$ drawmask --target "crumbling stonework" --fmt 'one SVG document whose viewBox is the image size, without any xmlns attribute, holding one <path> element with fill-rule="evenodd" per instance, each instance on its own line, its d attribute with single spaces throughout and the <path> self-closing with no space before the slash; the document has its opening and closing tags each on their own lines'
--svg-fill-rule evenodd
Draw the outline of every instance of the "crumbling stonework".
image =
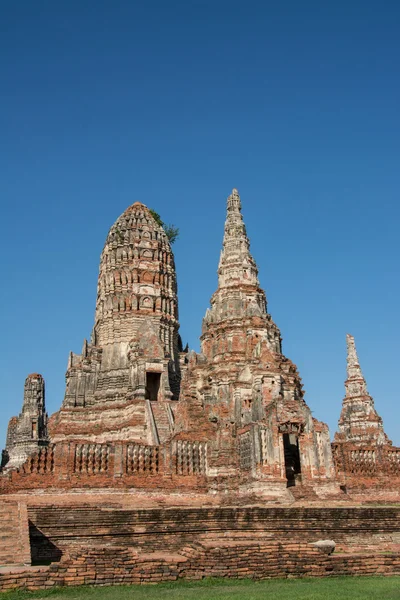
<svg viewBox="0 0 400 600">
<path fill-rule="evenodd" d="M 167 236 L 144 205 L 137 201 L 123 213 L 109 231 L 100 261 L 95 318 L 91 342 L 84 341 L 81 356 L 71 353 L 68 364 L 66 392 L 61 410 L 52 417 L 49 426 L 52 441 L 77 440 L 99 444 L 119 440 L 123 440 L 157 446 L 172 434 L 171 402 L 178 401 L 180 385 L 180 360 L 184 360 L 179 335 L 177 291 L 174 259 Z"/>
<path fill-rule="evenodd" d="M 27 377 L 22 414 L 10 422 L 0 486 L 2 493 L 26 490 L 134 489 L 152 492 L 159 490 L 166 502 L 173 503 L 174 494 L 212 495 L 224 501 L 243 503 L 269 499 L 285 503 L 344 495 L 339 488 L 345 489 L 358 468 L 381 485 L 381 462 L 392 479 L 400 476 L 400 451 L 390 446 L 361 374 L 352 337 L 348 341 L 348 376 L 341 420 L 332 452 L 327 425 L 312 417 L 296 366 L 282 353 L 281 333 L 268 312 L 265 294 L 259 284 L 258 273 L 241 213 L 241 201 L 236 189 L 227 200 L 227 216 L 218 273 L 218 286 L 203 321 L 200 353 L 183 351 L 179 333 L 176 274 L 170 242 L 160 224 L 143 204 L 136 202 L 123 213 L 109 231 L 100 261 L 95 318 L 91 341 L 84 341 L 82 353 L 69 355 L 65 396 L 61 409 L 50 418 L 47 436 L 43 378 L 37 375 Z"/>
<path fill-rule="evenodd" d="M 296 366 L 282 354 L 281 333 L 268 312 L 265 294 L 259 285 L 257 267 L 251 255 L 237 189 L 228 198 L 223 246 L 218 269 L 218 286 L 203 321 L 200 353 L 183 351 L 179 335 L 177 287 L 173 253 L 165 232 L 144 204 L 132 204 L 110 229 L 101 257 L 94 328 L 90 342 L 84 341 L 82 353 L 69 355 L 65 396 L 60 410 L 50 418 L 47 431 L 43 378 L 35 373 L 26 379 L 22 414 L 10 420 L 0 482 L 0 564 L 0 589 L 50 587 L 57 585 L 136 583 L 213 576 L 256 578 L 400 572 L 399 508 L 353 508 L 349 502 L 400 500 L 400 448 L 394 448 L 388 440 L 359 367 L 353 338 L 348 335 L 348 373 L 339 430 L 331 446 L 327 425 L 312 417 Z M 311 545 L 319 540 L 331 540 L 328 550 L 337 549 L 329 556 Z M 11 567 L 32 562 L 38 564 L 52 562 L 52 566 Z"/>
<path fill-rule="evenodd" d="M 48 445 L 47 424 L 48 417 L 45 408 L 45 385 L 43 377 L 40 374 L 34 373 L 28 376 L 25 381 L 22 411 L 18 417 L 12 417 L 9 422 L 5 449 L 3 452 L 2 460 L 3 466 L 9 469 L 19 467 L 31 455 Z"/>
<path fill-rule="evenodd" d="M 365 379 L 363 375 L 360 367 L 355 344 L 354 337 L 348 334 L 347 339 L 347 378 L 345 382 L 345 388 L 346 392 L 339 421 L 339 430 L 335 435 L 335 443 L 348 442 L 359 446 L 370 445 L 378 445 L 391 444 L 388 439 L 384 431 L 381 417 L 376 412 L 373 399 L 368 393 Z"/>
<path fill-rule="evenodd" d="M 140 554 L 129 548 L 98 548 L 84 551 L 76 550 L 65 561 L 47 566 L 38 566 L 27 568 L 0 569 L 0 591 L 45 589 L 60 586 L 152 584 L 182 580 L 198 580 L 208 577 L 222 577 L 228 579 L 250 578 L 256 580 L 275 578 L 287 578 L 378 575 L 398 575 L 400 571 L 400 553 L 360 553 L 348 555 L 327 555 L 301 542 L 281 543 L 273 541 L 256 544 L 249 540 L 244 544 L 235 545 L 224 542 L 196 547 L 185 547 L 181 555 L 167 552 Z"/>
<path fill-rule="evenodd" d="M 36 589 L 56 586 L 146 583 L 184 579 L 191 580 L 212 577 L 264 579 L 274 577 L 306 577 L 310 576 L 400 574 L 399 508 L 263 508 L 259 507 L 233 508 L 179 508 L 143 510 L 120 508 L 116 505 L 68 506 L 68 497 L 63 505 L 28 506 L 32 559 L 34 565 L 53 563 L 49 566 L 0 568 L 0 591 L 16 588 Z M 321 551 L 321 536 L 337 540 L 322 548 L 333 554 Z"/>
<path fill-rule="evenodd" d="M 334 438 L 333 448 L 337 473 L 346 489 L 354 495 L 373 494 L 378 500 L 380 495 L 384 496 L 388 499 L 398 499 L 400 487 L 400 448 L 393 447 L 392 443 L 384 432 L 382 419 L 375 410 L 373 398 L 368 394 L 366 382 L 360 367 L 353 336 L 347 334 L 347 378 L 345 382 L 345 388 L 346 392 L 339 421 L 339 429 Z"/>
<path fill-rule="evenodd" d="M 224 486 L 236 478 L 240 486 L 256 490 L 259 495 L 284 495 L 286 486 L 301 485 L 315 487 L 317 492 L 335 491 L 335 477 L 328 430 L 327 426 L 313 418 L 304 398 L 301 381 L 295 365 L 282 354 L 280 331 L 267 311 L 265 293 L 259 286 L 257 266 L 249 250 L 249 243 L 241 212 L 241 201 L 236 189 L 228 198 L 223 246 L 218 271 L 218 288 L 211 300 L 211 308 L 207 310 L 203 323 L 200 355 L 190 353 L 188 366 L 182 385 L 182 398 L 176 410 L 175 440 L 201 439 L 208 444 L 207 470 L 209 475 L 222 481 Z"/>
</svg>

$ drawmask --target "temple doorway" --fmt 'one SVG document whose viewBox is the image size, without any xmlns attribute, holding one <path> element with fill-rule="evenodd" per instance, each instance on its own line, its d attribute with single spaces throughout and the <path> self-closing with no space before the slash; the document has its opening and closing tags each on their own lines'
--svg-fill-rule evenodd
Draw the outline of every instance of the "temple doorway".
<svg viewBox="0 0 400 600">
<path fill-rule="evenodd" d="M 145 399 L 152 401 L 156 401 L 158 398 L 158 394 L 160 386 L 161 377 L 161 373 L 147 372 L 146 375 L 146 382 Z"/>
<path fill-rule="evenodd" d="M 284 456 L 285 462 L 285 467 L 287 482 L 287 487 L 291 487 L 296 485 L 296 481 L 301 473 L 301 468 L 299 447 L 298 436 L 295 434 L 283 433 Z"/>
</svg>

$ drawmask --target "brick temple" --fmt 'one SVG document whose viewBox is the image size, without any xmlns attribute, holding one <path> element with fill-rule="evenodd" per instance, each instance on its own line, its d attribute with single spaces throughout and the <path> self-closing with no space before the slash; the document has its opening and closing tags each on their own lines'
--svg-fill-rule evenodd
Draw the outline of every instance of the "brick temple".
<svg viewBox="0 0 400 600">
<path fill-rule="evenodd" d="M 366 502 L 400 502 L 400 452 L 387 437 L 361 371 L 353 337 L 347 335 L 347 380 L 337 432 L 331 444 L 328 426 L 311 415 L 296 365 L 283 354 L 281 333 L 269 314 L 264 291 L 260 287 L 256 262 L 251 254 L 238 192 L 234 189 L 228 198 L 223 243 L 218 269 L 218 285 L 203 319 L 200 354 L 183 347 L 179 332 L 177 282 L 174 259 L 169 239 L 158 220 L 148 208 L 137 201 L 120 216 L 109 231 L 100 260 L 95 316 L 90 341 L 84 340 L 81 354 L 69 353 L 65 395 L 60 410 L 48 418 L 45 406 L 45 382 L 40 374 L 27 376 L 21 413 L 10 420 L 0 475 L 0 512 L 10 516 L 10 549 L 0 552 L 0 565 L 12 562 L 15 531 L 21 536 L 21 555 L 34 557 L 57 560 L 64 554 L 72 561 L 77 548 L 85 548 L 89 560 L 107 561 L 93 546 L 92 530 L 117 531 L 125 522 L 118 510 L 129 506 L 131 520 L 141 522 L 141 510 L 159 507 L 176 507 L 147 516 L 171 528 L 170 550 L 191 539 L 189 534 L 177 534 L 178 522 L 199 518 L 215 529 L 216 507 L 324 506 L 326 516 L 333 506 L 357 506 Z M 296 508 L 283 508 L 274 518 L 304 523 L 297 543 L 312 541 L 306 527 L 315 532 L 319 514 L 295 512 Z M 90 504 L 83 541 L 69 547 L 62 527 Z M 373 517 L 387 533 L 385 548 L 393 550 L 393 531 L 382 512 Z M 321 528 L 321 534 L 342 530 L 334 519 L 342 519 L 343 527 L 359 517 L 332 512 L 332 530 Z M 257 511 L 244 518 L 255 536 L 260 535 L 259 517 Z M 215 507 L 201 517 L 195 517 L 189 511 L 207 506 Z M 238 528 L 232 513 L 225 534 Z M 370 540 L 365 512 L 365 540 Z M 113 518 L 106 511 L 111 507 L 117 507 Z M 152 540 L 157 546 L 157 527 Z M 310 549 L 312 565 L 316 555 Z M 388 571 L 394 571 L 389 558 Z"/>
<path fill-rule="evenodd" d="M 282 341 L 279 329 L 268 312 L 265 293 L 259 286 L 257 265 L 251 254 L 237 189 L 227 199 L 227 214 L 218 272 L 218 286 L 203 320 L 200 353 L 184 350 L 179 333 L 177 283 L 173 253 L 166 233 L 143 203 L 136 202 L 121 215 L 109 231 L 100 261 L 94 324 L 90 342 L 84 340 L 82 354 L 69 354 L 64 401 L 59 411 L 48 419 L 45 408 L 45 382 L 39 373 L 26 378 L 22 412 L 9 423 L 0 487 L 54 487 L 59 480 L 64 487 L 100 486 L 224 493 L 289 501 L 293 493 L 312 493 L 321 498 L 348 493 L 362 485 L 381 496 L 383 483 L 388 496 L 397 494 L 392 481 L 400 476 L 400 449 L 392 446 L 385 433 L 360 368 L 353 337 L 348 335 L 346 395 L 333 445 L 326 424 L 315 419 L 305 401 L 300 377 L 295 365 L 282 352 Z"/>
</svg>

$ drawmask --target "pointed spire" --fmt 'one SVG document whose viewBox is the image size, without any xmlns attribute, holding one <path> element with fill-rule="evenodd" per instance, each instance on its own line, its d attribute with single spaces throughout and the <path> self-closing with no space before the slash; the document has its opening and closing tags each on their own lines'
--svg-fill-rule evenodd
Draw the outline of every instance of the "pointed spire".
<svg viewBox="0 0 400 600">
<path fill-rule="evenodd" d="M 345 382 L 345 388 L 346 392 L 338 425 L 338 431 L 335 435 L 335 442 L 348 442 L 358 444 L 378 445 L 390 443 L 384 431 L 382 420 L 375 410 L 373 398 L 368 394 L 366 382 L 360 367 L 356 349 L 354 337 L 348 333 L 346 337 L 347 349 L 347 378 Z"/>
<path fill-rule="evenodd" d="M 231 195 L 228 197 L 227 202 L 227 207 L 228 215 L 230 211 L 235 212 L 239 212 L 240 214 L 241 208 L 241 202 L 239 194 L 237 189 L 235 187 L 232 191 Z"/>
<path fill-rule="evenodd" d="M 356 349 L 354 337 L 349 334 L 346 335 L 347 353 L 347 379 L 345 383 L 346 393 L 346 397 L 364 396 L 368 396 L 366 382 L 361 370 Z"/>
<path fill-rule="evenodd" d="M 250 243 L 246 231 L 241 212 L 241 203 L 239 194 L 237 189 L 233 189 L 231 194 L 227 200 L 227 217 L 225 222 L 225 226 L 223 244 L 218 270 L 219 280 L 219 288 L 241 284 L 259 286 L 257 266 L 249 251 Z"/>
</svg>

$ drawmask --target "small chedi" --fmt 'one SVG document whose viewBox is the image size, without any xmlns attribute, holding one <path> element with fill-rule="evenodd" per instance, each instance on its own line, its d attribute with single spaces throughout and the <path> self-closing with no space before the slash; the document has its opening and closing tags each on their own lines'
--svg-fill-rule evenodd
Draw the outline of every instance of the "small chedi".
<svg viewBox="0 0 400 600">
<path fill-rule="evenodd" d="M 377 413 L 374 406 L 374 401 L 368 393 L 366 383 L 361 371 L 355 345 L 354 337 L 348 334 L 347 339 L 347 379 L 345 382 L 346 395 L 343 401 L 343 406 L 339 421 L 339 431 L 335 436 L 335 442 L 340 443 L 351 443 L 357 446 L 378 446 L 391 444 L 388 439 L 383 429 L 382 419 Z"/>
<path fill-rule="evenodd" d="M 367 490 L 370 497 L 393 499 L 398 499 L 400 491 L 400 448 L 393 447 L 384 430 L 382 420 L 375 409 L 372 397 L 368 394 L 366 382 L 360 367 L 353 335 L 347 335 L 347 378 L 345 382 L 345 396 L 339 421 L 339 429 L 334 438 L 333 447 L 337 475 L 342 481 L 344 486 L 355 493 Z"/>
<path fill-rule="evenodd" d="M 173 254 L 167 235 L 150 210 L 138 202 L 129 207 L 110 229 L 100 260 L 95 319 L 90 342 L 84 340 L 82 354 L 70 354 L 66 376 L 66 392 L 60 410 L 46 420 L 43 378 L 35 373 L 26 379 L 22 413 L 10 421 L 2 463 L 0 493 L 34 489 L 55 489 L 112 488 L 161 493 L 167 498 L 175 495 L 212 495 L 245 503 L 257 499 L 291 502 L 298 496 L 314 498 L 339 498 L 346 495 L 393 498 L 398 497 L 400 477 L 400 451 L 388 440 L 361 372 L 352 336 L 348 336 L 348 373 L 345 396 L 337 434 L 332 445 L 327 425 L 314 418 L 305 400 L 300 377 L 295 365 L 282 353 L 281 333 L 268 312 L 265 292 L 260 288 L 256 263 L 251 255 L 237 190 L 233 190 L 227 201 L 227 216 L 218 273 L 218 286 L 203 320 L 200 353 L 184 350 L 179 333 L 177 285 Z"/>
<path fill-rule="evenodd" d="M 36 452 L 42 447 L 46 447 L 48 443 L 47 424 L 48 418 L 45 408 L 45 385 L 43 377 L 39 374 L 33 373 L 26 378 L 24 389 L 24 396 L 21 414 L 17 417 L 12 417 L 9 422 L 7 434 L 6 446 L 2 456 L 2 465 L 6 464 L 8 469 L 20 466 L 28 457 Z"/>
</svg>

